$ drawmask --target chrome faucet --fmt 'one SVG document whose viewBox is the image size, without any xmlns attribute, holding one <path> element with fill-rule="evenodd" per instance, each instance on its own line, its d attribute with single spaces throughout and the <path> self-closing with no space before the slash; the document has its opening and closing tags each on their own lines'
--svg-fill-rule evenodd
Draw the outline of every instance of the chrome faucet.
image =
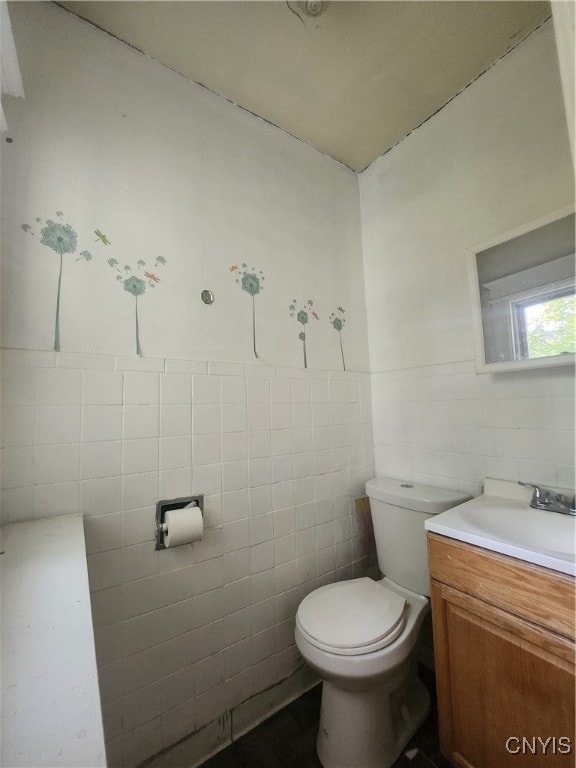
<svg viewBox="0 0 576 768">
<path fill-rule="evenodd" d="M 544 488 L 535 484 L 519 481 L 520 485 L 533 488 L 533 493 L 530 505 L 533 509 L 545 510 L 568 515 L 576 516 L 576 495 L 569 499 L 562 494 L 556 491 Z"/>
</svg>

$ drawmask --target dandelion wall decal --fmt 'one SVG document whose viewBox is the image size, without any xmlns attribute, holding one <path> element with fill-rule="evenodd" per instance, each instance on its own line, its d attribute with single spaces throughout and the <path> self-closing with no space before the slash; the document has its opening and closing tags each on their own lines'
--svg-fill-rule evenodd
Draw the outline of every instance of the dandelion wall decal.
<svg viewBox="0 0 576 768">
<path fill-rule="evenodd" d="M 289 306 L 290 316 L 296 318 L 296 320 L 304 326 L 309 323 L 309 312 L 316 321 L 319 317 L 313 307 L 313 301 L 309 299 L 304 305 L 303 309 L 298 310 L 298 304 L 295 298 Z M 299 333 L 298 338 L 302 341 L 303 347 L 304 367 L 307 368 L 306 334 L 304 330 Z"/>
<path fill-rule="evenodd" d="M 60 221 L 55 221 L 48 219 L 41 228 L 40 232 L 41 236 L 40 243 L 57 253 L 59 257 L 59 267 L 57 288 L 55 322 L 54 341 L 54 351 L 60 351 L 60 308 L 63 268 L 63 257 L 67 254 L 72 254 L 76 252 L 78 235 L 69 223 L 64 224 Z M 93 258 L 89 251 L 81 251 L 79 257 L 74 260 L 82 260 L 89 261 Z M 28 224 L 22 224 L 21 228 L 25 233 L 35 236 L 32 226 Z M 64 215 L 62 211 L 56 211 L 57 219 L 62 219 Z M 36 218 L 37 223 L 42 224 L 42 218 Z"/>
<path fill-rule="evenodd" d="M 263 282 L 265 279 L 262 272 L 258 270 L 258 273 L 254 267 L 248 268 L 244 262 L 239 270 L 237 265 L 228 268 L 232 272 L 237 272 L 238 276 L 236 281 L 241 287 L 245 291 L 252 297 L 252 315 L 253 337 L 253 349 L 255 357 L 259 357 L 256 348 L 255 317 L 255 296 L 264 290 Z"/>
<path fill-rule="evenodd" d="M 145 294 L 147 286 L 146 280 L 136 276 L 135 274 L 130 275 L 132 268 L 128 263 L 123 266 L 123 271 L 127 276 L 123 277 L 122 272 L 118 267 L 119 262 L 116 258 L 111 258 L 107 260 L 109 266 L 120 274 L 116 275 L 116 280 L 122 284 L 124 291 L 135 297 L 135 326 L 136 354 L 142 357 L 142 351 L 140 343 L 138 307 L 138 297 Z M 148 286 L 154 288 L 155 284 L 160 282 L 160 278 L 152 273 L 144 272 L 144 276 L 148 281 Z M 163 257 L 157 257 L 156 261 L 156 265 L 160 264 L 165 265 L 167 260 Z M 137 262 L 137 267 L 141 269 L 145 266 L 145 261 L 140 258 Z"/>
<path fill-rule="evenodd" d="M 333 312 L 330 314 L 329 321 L 333 328 L 338 331 L 339 335 L 339 339 L 341 355 L 342 357 L 343 369 L 346 370 L 345 361 L 343 350 L 342 339 L 341 333 L 346 322 L 344 318 Z M 337 313 L 344 313 L 345 311 L 340 305 L 337 309 Z"/>
</svg>

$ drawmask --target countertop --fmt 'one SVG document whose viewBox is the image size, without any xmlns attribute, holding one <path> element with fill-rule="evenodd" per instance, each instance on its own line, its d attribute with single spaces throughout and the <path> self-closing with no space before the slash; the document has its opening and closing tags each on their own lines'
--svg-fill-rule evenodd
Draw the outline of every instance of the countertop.
<svg viewBox="0 0 576 768">
<path fill-rule="evenodd" d="M 75 514 L 8 525 L 0 529 L 1 618 L 1 765 L 7 768 L 81 768 L 106 766 L 105 750 L 99 694 L 82 517 Z"/>
</svg>

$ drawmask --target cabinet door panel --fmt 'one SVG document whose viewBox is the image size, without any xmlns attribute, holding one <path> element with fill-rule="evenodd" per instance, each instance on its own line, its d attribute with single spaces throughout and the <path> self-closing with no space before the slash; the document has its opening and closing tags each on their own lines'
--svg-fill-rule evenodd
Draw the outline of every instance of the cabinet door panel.
<svg viewBox="0 0 576 768">
<path fill-rule="evenodd" d="M 513 634 L 509 629 L 487 620 L 474 611 L 474 600 L 470 600 L 470 609 L 466 608 L 466 596 L 460 594 L 457 605 L 442 597 L 442 608 L 444 632 L 443 652 L 448 655 L 442 666 L 448 676 L 445 687 L 439 698 L 439 706 L 450 711 L 440 713 L 440 719 L 449 718 L 450 726 L 443 734 L 448 755 L 459 765 L 481 768 L 564 768 L 574 768 L 574 676 L 569 664 L 535 643 Z M 570 738 L 571 752 L 566 750 Z"/>
</svg>

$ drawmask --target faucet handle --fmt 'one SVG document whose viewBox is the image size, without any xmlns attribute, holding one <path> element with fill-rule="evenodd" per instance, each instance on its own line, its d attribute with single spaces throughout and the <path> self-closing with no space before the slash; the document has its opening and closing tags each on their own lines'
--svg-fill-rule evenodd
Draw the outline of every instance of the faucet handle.
<svg viewBox="0 0 576 768">
<path fill-rule="evenodd" d="M 521 486 L 533 488 L 533 493 L 531 503 L 531 505 L 537 505 L 540 507 L 545 506 L 549 501 L 549 492 L 538 485 L 531 483 L 521 481 L 517 481 Z"/>
<path fill-rule="evenodd" d="M 539 498 L 543 491 L 543 489 L 539 486 L 535 484 L 527 482 L 519 481 L 518 480 L 518 484 L 525 487 L 530 487 L 534 489 L 534 496 Z"/>
</svg>

